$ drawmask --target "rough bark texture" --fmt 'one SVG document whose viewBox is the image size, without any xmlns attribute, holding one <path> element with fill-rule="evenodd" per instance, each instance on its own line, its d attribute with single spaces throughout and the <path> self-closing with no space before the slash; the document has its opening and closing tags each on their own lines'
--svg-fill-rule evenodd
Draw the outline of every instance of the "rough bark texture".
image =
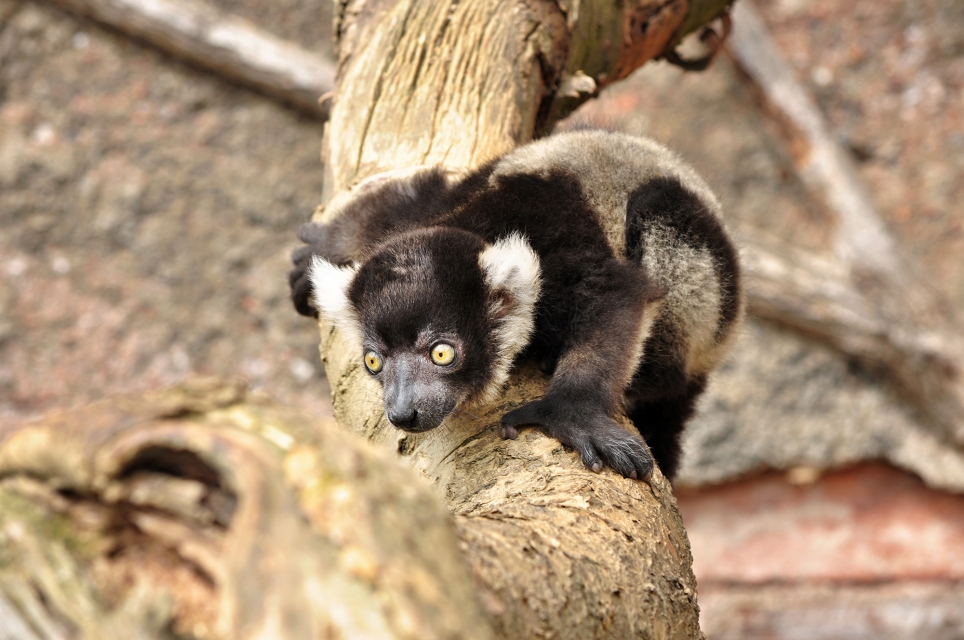
<svg viewBox="0 0 964 640">
<path fill-rule="evenodd" d="M 499 439 L 499 418 L 507 411 L 541 395 L 546 380 L 528 368 L 517 374 L 500 402 L 452 417 L 445 427 L 419 436 L 405 435 L 384 421 L 378 386 L 366 375 L 357 354 L 346 352 L 338 336 L 322 326 L 322 348 L 339 421 L 353 431 L 402 454 L 435 483 L 453 513 L 482 597 L 501 638 L 690 638 L 701 637 L 689 548 L 668 482 L 657 471 L 651 486 L 606 473 L 594 475 L 556 441 L 529 430 L 515 442 Z M 353 2 L 342 4 L 335 24 L 340 46 L 339 81 L 326 139 L 327 197 L 341 195 L 359 180 L 378 172 L 420 164 L 442 164 L 455 171 L 478 165 L 530 139 L 605 83 L 624 76 L 643 62 L 660 54 L 679 32 L 687 11 L 686 2 L 577 2 L 561 3 L 503 0 L 499 2 Z M 728 3 L 718 1 L 714 16 Z"/>
<path fill-rule="evenodd" d="M 544 0 L 501 0 L 493 2 L 357 1 L 340 3 L 335 20 L 340 55 L 338 89 L 329 129 L 326 198 L 381 170 L 425 164 L 442 164 L 454 169 L 475 166 L 549 129 L 553 120 L 592 95 L 598 87 L 622 77 L 661 52 L 681 28 L 689 5 L 717 14 L 729 4 L 729 0 L 706 0 L 702 2 L 638 0 L 622 3 L 571 0 L 557 4 Z"/>
<path fill-rule="evenodd" d="M 485 607 L 494 622 L 499 638 L 700 638 L 691 552 L 669 483 L 657 470 L 650 486 L 607 471 L 597 475 L 586 470 L 574 452 L 565 451 L 557 441 L 534 430 L 524 431 L 516 441 L 500 440 L 500 415 L 527 401 L 538 398 L 545 389 L 545 378 L 533 368 L 523 368 L 499 402 L 458 416 L 442 428 L 419 435 L 406 434 L 390 425 L 381 415 L 380 391 L 352 352 L 339 348 L 336 334 L 327 332 L 322 348 L 328 354 L 327 369 L 343 373 L 332 388 L 338 421 L 360 435 L 401 454 L 436 485 L 453 515 Z"/>
<path fill-rule="evenodd" d="M 54 413 L 9 435 L 0 445 L 0 637 L 21 640 L 64 638 L 117 639 L 168 637 L 234 638 L 490 638 L 450 521 L 429 487 L 386 455 L 330 426 L 248 394 L 236 385 L 201 380 L 154 394 L 117 397 L 80 409 Z"/>
</svg>

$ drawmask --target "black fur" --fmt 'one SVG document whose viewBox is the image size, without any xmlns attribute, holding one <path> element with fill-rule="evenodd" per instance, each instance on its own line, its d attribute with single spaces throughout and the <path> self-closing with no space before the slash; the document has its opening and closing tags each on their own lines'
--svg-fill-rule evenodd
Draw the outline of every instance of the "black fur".
<svg viewBox="0 0 964 640">
<path fill-rule="evenodd" d="M 659 397 L 650 396 L 651 400 L 632 399 L 627 402 L 627 414 L 648 444 L 664 475 L 672 479 L 678 470 L 681 456 L 681 437 L 684 426 L 695 412 L 697 400 L 706 387 L 706 376 L 698 376 L 677 390 L 680 392 Z M 631 394 L 627 394 L 627 399 L 633 398 Z"/>
<path fill-rule="evenodd" d="M 675 178 L 657 177 L 642 181 L 629 195 L 625 226 L 625 255 L 615 255 L 583 188 L 582 177 L 559 169 L 494 175 L 498 160 L 451 184 L 440 170 L 424 171 L 405 181 L 390 181 L 355 195 L 330 225 L 306 224 L 298 235 L 308 245 L 292 254 L 295 268 L 289 276 L 295 308 L 304 315 L 315 315 L 307 271 L 312 254 L 336 264 L 361 263 L 347 294 L 354 309 L 360 310 L 363 349 L 383 355 L 387 366 L 376 374 L 385 386 L 386 413 L 401 427 L 415 432 L 435 427 L 458 404 L 479 397 L 497 356 L 491 337 L 495 320 L 490 313 L 490 298 L 478 260 L 485 246 L 520 231 L 539 258 L 543 283 L 535 313 L 535 330 L 525 352 L 554 372 L 545 396 L 503 416 L 503 437 L 514 438 L 521 425 L 537 425 L 578 452 L 587 467 L 599 471 L 604 463 L 626 476 L 649 479 L 654 455 L 665 475 L 672 477 L 679 464 L 679 436 L 706 384 L 705 372 L 687 372 L 689 337 L 670 311 L 657 316 L 638 365 L 634 359 L 644 315 L 661 304 L 665 291 L 644 268 L 645 239 L 654 226 L 673 229 L 683 244 L 711 254 L 721 289 L 716 337 L 721 344 L 738 320 L 742 306 L 736 253 L 717 218 L 699 196 Z M 437 342 L 457 343 L 458 361 L 447 367 L 432 366 L 423 354 Z M 612 418 L 624 408 L 649 446 L 620 427 Z"/>
</svg>

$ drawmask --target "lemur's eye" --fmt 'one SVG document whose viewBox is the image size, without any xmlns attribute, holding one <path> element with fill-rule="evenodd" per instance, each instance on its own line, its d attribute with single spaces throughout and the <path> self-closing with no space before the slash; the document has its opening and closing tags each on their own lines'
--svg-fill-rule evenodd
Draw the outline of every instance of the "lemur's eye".
<svg viewBox="0 0 964 640">
<path fill-rule="evenodd" d="M 383 367 L 383 363 L 381 358 L 375 351 L 370 351 L 365 354 L 365 364 L 370 373 L 375 374 L 379 373 Z"/>
<path fill-rule="evenodd" d="M 456 353 L 454 347 L 445 343 L 439 343 L 431 348 L 431 359 L 436 365 L 443 366 L 449 365 L 454 361 Z"/>
</svg>

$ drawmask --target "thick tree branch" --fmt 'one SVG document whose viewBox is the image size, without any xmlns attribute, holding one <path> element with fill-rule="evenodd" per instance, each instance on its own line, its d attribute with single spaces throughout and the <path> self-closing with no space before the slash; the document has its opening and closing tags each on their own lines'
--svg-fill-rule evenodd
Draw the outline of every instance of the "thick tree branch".
<svg viewBox="0 0 964 640">
<path fill-rule="evenodd" d="M 608 0 L 555 2 L 547 0 L 501 0 L 494 2 L 356 2 L 344 2 L 336 29 L 340 47 L 339 81 L 330 129 L 327 198 L 378 171 L 424 164 L 442 164 L 457 170 L 476 166 L 551 128 L 552 122 L 605 84 L 625 76 L 646 61 L 659 55 L 681 29 L 688 5 L 717 15 L 731 0 L 703 0 L 699 2 L 639 0 L 616 4 Z"/>
<path fill-rule="evenodd" d="M 9 435 L 0 445 L 0 632 L 5 639 L 26 640 L 65 637 L 117 640 L 163 637 L 294 640 L 308 638 L 436 639 L 491 638 L 478 606 L 449 518 L 425 485 L 395 461 L 334 427 L 245 393 L 239 385 L 197 380 L 156 394 L 119 396 L 80 409 L 54 413 Z"/>
<path fill-rule="evenodd" d="M 338 335 L 323 327 L 322 352 L 332 386 L 337 419 L 351 430 L 404 455 L 435 484 L 453 512 L 483 598 L 501 636 L 514 638 L 551 636 L 557 638 L 700 637 L 690 553 L 668 482 L 657 472 L 651 487 L 610 473 L 593 474 L 555 440 L 527 430 L 516 442 L 499 439 L 499 419 L 505 412 L 543 394 L 545 379 L 530 369 L 518 373 L 500 402 L 455 416 L 442 428 L 420 435 L 406 435 L 383 420 L 379 388 L 364 371 L 357 353 L 346 351 Z M 555 118 L 603 84 L 624 76 L 648 59 L 659 55 L 678 32 L 686 15 L 686 2 L 554 2 L 535 0 L 424 2 L 423 1 L 344 2 L 335 26 L 340 42 L 339 81 L 326 138 L 327 196 L 342 196 L 353 184 L 374 173 L 421 164 L 441 164 L 456 171 L 476 166 L 547 130 Z"/>
<path fill-rule="evenodd" d="M 577 455 L 536 430 L 524 431 L 516 441 L 500 440 L 500 416 L 545 391 L 545 377 L 529 367 L 518 373 L 501 401 L 463 413 L 439 429 L 419 435 L 405 434 L 383 420 L 378 387 L 357 363 L 357 355 L 340 347 L 335 332 L 326 332 L 322 347 L 329 372 L 341 372 L 333 391 L 338 421 L 351 430 L 404 456 L 433 483 L 453 514 L 478 588 L 500 638 L 550 637 L 578 640 L 593 638 L 700 638 L 690 550 L 669 484 L 657 470 L 651 486 L 606 471 L 597 475 L 586 470 Z"/>
</svg>

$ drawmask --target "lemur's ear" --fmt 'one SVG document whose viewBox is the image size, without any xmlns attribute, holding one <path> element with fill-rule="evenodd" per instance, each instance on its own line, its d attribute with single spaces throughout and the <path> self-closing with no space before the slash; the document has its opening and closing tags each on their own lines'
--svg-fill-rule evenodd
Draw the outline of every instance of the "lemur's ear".
<svg viewBox="0 0 964 640">
<path fill-rule="evenodd" d="M 494 394 L 504 385 L 513 360 L 528 343 L 535 325 L 535 308 L 541 290 L 540 265 L 539 258 L 522 235 L 514 233 L 489 246 L 480 253 L 479 262 L 488 291 L 488 311 L 494 326 L 493 337 L 498 353 L 495 363 L 492 382 L 487 390 L 489 394 Z"/>
<path fill-rule="evenodd" d="M 339 267 L 316 255 L 312 257 L 308 273 L 312 288 L 312 301 L 320 316 L 332 324 L 346 335 L 360 351 L 361 348 L 361 326 L 354 307 L 348 297 L 348 290 L 358 269 L 355 265 Z"/>
</svg>

